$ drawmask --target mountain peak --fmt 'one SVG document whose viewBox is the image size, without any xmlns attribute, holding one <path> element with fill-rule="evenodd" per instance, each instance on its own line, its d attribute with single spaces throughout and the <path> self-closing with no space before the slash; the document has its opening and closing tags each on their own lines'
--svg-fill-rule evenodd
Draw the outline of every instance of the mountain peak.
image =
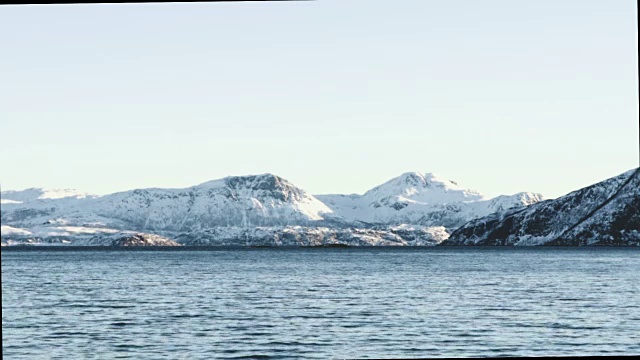
<svg viewBox="0 0 640 360">
<path fill-rule="evenodd" d="M 241 188 L 245 188 L 253 190 L 282 191 L 294 191 L 298 193 L 304 192 L 303 190 L 298 188 L 287 180 L 274 174 L 266 173 L 266 174 L 238 176 L 233 176 L 225 178 L 225 182 L 228 187 L 236 189 Z"/>
<path fill-rule="evenodd" d="M 434 183 L 439 183 L 447 186 L 452 187 L 458 186 L 457 182 L 449 180 L 444 177 L 434 173 L 428 172 L 423 173 L 416 171 L 409 172 L 405 172 L 395 179 L 399 179 L 407 184 L 427 186 Z"/>
<path fill-rule="evenodd" d="M 224 189 L 231 194 L 241 194 L 263 200 L 269 198 L 277 199 L 285 202 L 310 200 L 312 196 L 302 189 L 298 187 L 282 177 L 269 173 L 254 175 L 230 176 L 220 179 L 212 180 L 193 187 L 199 189 Z"/>
<path fill-rule="evenodd" d="M 427 179 L 425 174 L 415 171 L 412 172 L 406 172 L 402 174 L 398 177 L 396 179 L 400 180 L 399 183 L 404 183 L 411 186 L 423 186 L 427 185 Z"/>
<path fill-rule="evenodd" d="M 17 226 L 53 226 L 52 219 L 64 219 L 66 224 L 55 223 L 57 227 L 92 226 L 111 227 L 122 230 L 149 231 L 193 231 L 216 227 L 238 226 L 243 227 L 296 225 L 301 226 L 367 226 L 371 224 L 393 225 L 408 224 L 454 228 L 476 217 L 487 215 L 492 211 L 525 205 L 537 201 L 537 197 L 524 194 L 501 198 L 491 203 L 483 196 L 477 192 L 459 187 L 456 183 L 433 173 L 413 171 L 404 173 L 374 188 L 362 195 L 336 195 L 314 196 L 280 176 L 270 173 L 226 177 L 186 188 L 172 189 L 153 188 L 132 190 L 76 201 L 76 196 L 53 204 L 52 200 L 24 203 L 6 203 L 3 198 L 3 220 Z M 64 195 L 74 195 L 79 193 L 66 189 Z M 34 190 L 37 199 L 46 191 Z M 16 199 L 14 195 L 5 199 Z"/>
<path fill-rule="evenodd" d="M 456 197 L 455 193 L 459 195 L 460 199 L 456 199 L 456 201 L 468 200 L 478 200 L 485 197 L 476 191 L 466 189 L 461 187 L 455 182 L 433 173 L 424 173 L 413 171 L 404 173 L 366 192 L 363 196 L 372 197 L 379 197 L 398 196 L 415 198 L 416 197 L 432 197 L 432 195 L 439 193 L 448 193 L 447 197 Z M 432 200 L 437 200 L 433 197 Z"/>
</svg>

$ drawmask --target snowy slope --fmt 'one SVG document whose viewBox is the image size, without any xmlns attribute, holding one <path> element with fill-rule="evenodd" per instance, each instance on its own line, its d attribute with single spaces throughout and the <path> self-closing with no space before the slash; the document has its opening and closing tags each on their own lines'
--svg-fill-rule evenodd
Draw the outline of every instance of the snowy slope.
<svg viewBox="0 0 640 360">
<path fill-rule="evenodd" d="M 533 193 L 521 193 L 510 196 L 503 195 L 493 199 L 488 198 L 477 191 L 466 189 L 454 182 L 430 173 L 408 172 L 372 189 L 361 195 L 316 195 L 317 198 L 332 208 L 335 214 L 350 219 L 375 224 L 419 224 L 425 226 L 443 226 L 454 229 L 472 219 L 510 208 L 526 206 L 542 200 L 542 195 Z"/>
<path fill-rule="evenodd" d="M 489 199 L 477 192 L 459 187 L 456 183 L 438 177 L 432 174 L 407 173 L 372 189 L 363 195 L 333 195 L 313 196 L 282 178 L 271 174 L 236 176 L 210 181 L 184 189 L 140 189 L 99 196 L 69 191 L 48 191 L 40 189 L 30 189 L 19 192 L 2 192 L 3 198 L 11 197 L 1 204 L 3 224 L 17 230 L 3 232 L 3 238 L 22 241 L 30 237 L 58 242 L 62 240 L 85 244 L 89 238 L 106 238 L 112 234 L 140 232 L 163 235 L 172 238 L 182 234 L 181 239 L 193 239 L 195 235 L 210 239 L 212 233 L 222 237 L 209 242 L 214 243 L 239 241 L 236 236 L 250 237 L 256 243 L 277 244 L 282 236 L 295 236 L 299 244 L 316 243 L 320 233 L 324 242 L 340 241 L 345 244 L 378 244 L 390 241 L 395 244 L 412 245 L 433 245 L 446 239 L 451 229 L 476 217 L 518 206 L 523 206 L 540 200 L 540 195 L 527 193 Z M 267 231 L 270 235 L 256 235 Z"/>
<path fill-rule="evenodd" d="M 6 199 L 0 199 L 0 204 L 18 204 L 23 202 L 19 201 L 18 201 Z"/>
<path fill-rule="evenodd" d="M 281 178 L 270 174 L 252 176 L 232 177 L 212 181 L 184 189 L 141 189 L 116 193 L 97 197 L 67 197 L 56 200 L 33 200 L 19 204 L 2 204 L 2 220 L 8 224 L 15 224 L 22 227 L 31 227 L 53 219 L 61 219 L 73 225 L 107 226 L 122 229 L 134 229 L 154 231 L 193 231 L 219 226 L 241 226 L 245 227 L 287 225 L 306 225 L 324 220 L 323 214 L 330 214 L 331 210 L 321 202 L 303 190 Z"/>
<path fill-rule="evenodd" d="M 22 203 L 36 200 L 51 199 L 58 199 L 70 197 L 75 198 L 95 197 L 96 195 L 80 192 L 74 189 L 55 189 L 33 188 L 17 191 L 2 191 L 2 203 Z"/>
<path fill-rule="evenodd" d="M 291 225 L 344 227 L 353 226 L 412 224 L 424 226 L 442 226 L 453 229 L 474 218 L 516 206 L 523 206 L 540 201 L 541 195 L 526 193 L 489 199 L 477 192 L 462 188 L 453 182 L 442 179 L 432 174 L 406 173 L 370 190 L 363 195 L 325 195 L 313 196 L 282 178 L 270 174 L 230 177 L 211 181 L 185 189 L 140 189 L 101 196 L 78 195 L 59 198 L 34 198 L 37 193 L 30 197 L 11 194 L 15 199 L 23 199 L 24 203 L 2 203 L 2 219 L 6 223 L 28 228 L 49 221 L 65 221 L 71 225 L 107 227 L 145 231 L 197 231 L 214 227 L 236 226 L 241 227 L 272 226 L 287 226 Z"/>
<path fill-rule="evenodd" d="M 8 226 L 2 226 L 2 246 L 17 245 L 117 246 L 137 246 L 144 245 L 167 246 L 185 245 L 196 246 L 313 246 L 330 245 L 365 246 L 434 246 L 447 239 L 449 235 L 443 227 L 425 227 L 403 226 L 377 227 L 373 229 L 288 226 L 264 227 L 216 227 L 200 231 L 192 231 L 183 233 L 165 232 L 158 234 L 151 234 L 105 228 L 93 228 L 74 226 L 61 226 L 57 224 L 47 224 L 26 230 Z"/>
<path fill-rule="evenodd" d="M 6 225 L 2 225 L 1 227 L 0 225 L 0 235 L 3 237 L 17 236 L 18 237 L 27 236 L 31 236 L 34 232 Z"/>
<path fill-rule="evenodd" d="M 174 241 L 161 236 L 130 231 L 122 231 L 106 228 L 94 228 L 74 226 L 58 226 L 58 224 L 47 224 L 40 226 L 34 227 L 28 230 L 2 225 L 0 234 L 2 239 L 1 246 L 24 245 L 52 245 L 95 246 L 177 246 L 181 245 Z"/>
<path fill-rule="evenodd" d="M 557 199 L 543 201 L 522 209 L 513 209 L 503 213 L 498 213 L 474 220 L 457 229 L 443 245 L 603 245 L 608 244 L 627 245 L 640 244 L 640 170 L 636 169 L 570 193 Z"/>
<path fill-rule="evenodd" d="M 323 214 L 331 213 L 331 209 L 304 191 L 282 178 L 269 174 L 255 176 L 231 177 L 208 182 L 186 189 L 146 189 L 108 195 L 94 201 L 92 205 L 93 211 L 98 215 L 121 220 L 135 227 L 152 230 L 191 231 L 220 226 L 238 226 L 247 227 L 298 224 L 307 225 L 324 219 Z"/>
<path fill-rule="evenodd" d="M 449 234 L 441 227 L 436 228 L 414 227 L 407 228 L 399 227 L 382 227 L 374 229 L 286 226 L 288 227 L 257 227 L 253 228 L 231 227 L 221 227 L 195 232 L 180 234 L 175 237 L 176 241 L 185 245 L 218 245 L 269 246 L 313 246 L 330 245 L 365 246 L 423 246 L 436 245 L 448 238 Z"/>
</svg>

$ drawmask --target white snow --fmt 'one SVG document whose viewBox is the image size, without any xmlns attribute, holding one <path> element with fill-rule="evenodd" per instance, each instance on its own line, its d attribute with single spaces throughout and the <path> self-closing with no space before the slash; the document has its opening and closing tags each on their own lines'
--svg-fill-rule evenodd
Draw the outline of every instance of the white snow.
<svg viewBox="0 0 640 360">
<path fill-rule="evenodd" d="M 1 227 L 0 225 L 0 236 L 13 236 L 11 235 L 27 236 L 32 235 L 32 232 L 31 232 L 27 230 L 10 226 L 6 225 L 2 225 Z"/>
<path fill-rule="evenodd" d="M 18 201 L 6 199 L 0 199 L 0 204 L 18 204 L 22 203 L 22 201 Z"/>
<path fill-rule="evenodd" d="M 472 219 L 517 206 L 526 206 L 542 200 L 542 195 L 531 193 L 521 193 L 510 196 L 501 196 L 491 199 L 476 191 L 464 188 L 452 181 L 430 173 L 408 172 L 368 191 L 362 195 L 316 195 L 316 197 L 331 207 L 336 214 L 346 218 L 369 223 L 408 223 L 437 226 L 457 227 Z"/>
<path fill-rule="evenodd" d="M 98 196 L 92 194 L 79 192 L 74 189 L 56 189 L 34 188 L 30 188 L 25 190 L 15 191 L 11 190 L 2 192 L 2 204 L 6 200 L 21 202 L 27 202 L 35 200 L 56 199 L 71 197 L 78 198 L 93 197 Z"/>
<path fill-rule="evenodd" d="M 370 236 L 389 237 L 393 243 L 401 243 L 393 232 L 412 231 L 423 237 L 440 241 L 448 236 L 448 230 L 477 217 L 514 206 L 522 206 L 541 200 L 541 195 L 526 193 L 489 199 L 478 192 L 464 188 L 454 182 L 430 173 L 411 172 L 403 174 L 360 195 L 312 195 L 284 179 L 271 174 L 232 176 L 181 189 L 163 189 L 159 188 L 139 189 L 98 196 L 67 190 L 32 189 L 3 192 L 2 215 L 3 223 L 28 232 L 37 237 L 83 237 L 129 232 L 168 233 L 198 233 L 209 229 L 238 228 L 248 229 L 261 228 L 273 229 L 290 226 L 303 226 L 303 234 L 312 234 L 317 229 L 326 227 L 355 228 L 369 225 L 392 226 L 379 233 L 359 233 L 355 230 L 338 235 L 343 238 L 349 234 L 363 238 Z"/>
</svg>

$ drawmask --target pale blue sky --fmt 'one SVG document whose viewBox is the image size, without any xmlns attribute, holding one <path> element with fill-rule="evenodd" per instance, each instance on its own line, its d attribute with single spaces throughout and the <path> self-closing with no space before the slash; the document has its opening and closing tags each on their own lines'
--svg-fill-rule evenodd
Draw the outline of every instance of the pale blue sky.
<svg viewBox="0 0 640 360">
<path fill-rule="evenodd" d="M 35 187 L 69 187 L 99 194 L 142 187 L 185 187 L 225 176 L 271 172 L 286 178 L 313 193 L 360 193 L 406 171 L 434 172 L 489 195 L 534 190 L 552 198 L 638 166 L 638 105 L 636 8 L 634 0 L 449 0 L 429 1 L 322 0 L 311 2 L 0 6 L 0 180 L 4 189 Z"/>
</svg>

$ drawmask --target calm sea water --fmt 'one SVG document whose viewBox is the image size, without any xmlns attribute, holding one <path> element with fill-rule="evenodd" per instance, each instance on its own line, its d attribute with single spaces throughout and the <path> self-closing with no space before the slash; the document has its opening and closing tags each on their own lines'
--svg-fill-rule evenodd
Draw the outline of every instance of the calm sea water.
<svg viewBox="0 0 640 360">
<path fill-rule="evenodd" d="M 445 248 L 408 249 L 221 249 L 202 251 L 2 251 L 2 327 L 3 355 L 8 359 L 110 359 L 311 358 L 430 357 L 640 354 L 640 251 L 636 249 L 494 249 Z"/>
</svg>

